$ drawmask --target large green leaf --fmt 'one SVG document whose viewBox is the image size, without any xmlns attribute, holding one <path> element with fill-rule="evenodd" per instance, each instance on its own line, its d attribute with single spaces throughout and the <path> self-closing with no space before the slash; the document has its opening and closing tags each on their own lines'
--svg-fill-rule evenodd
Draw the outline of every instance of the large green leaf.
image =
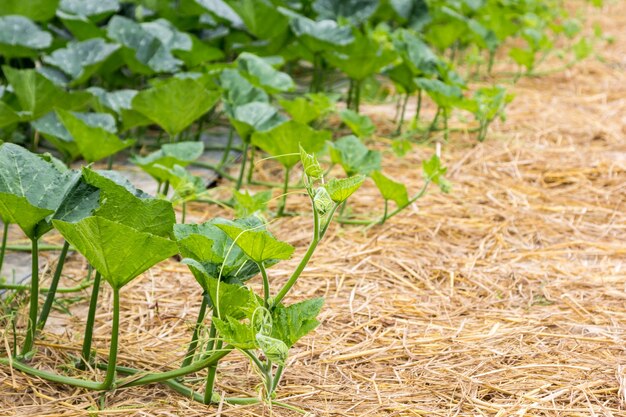
<svg viewBox="0 0 626 417">
<path fill-rule="evenodd" d="M 243 252 L 255 262 L 260 263 L 275 259 L 289 259 L 294 251 L 294 247 L 285 242 L 280 241 L 274 238 L 270 233 L 265 230 L 251 227 L 246 227 L 234 222 L 217 224 L 217 226 L 227 234 Z"/>
<path fill-rule="evenodd" d="M 332 99 L 327 95 L 323 93 L 311 93 L 304 96 L 298 96 L 292 100 L 280 99 L 278 100 L 280 104 L 291 117 L 295 121 L 305 124 L 308 124 L 330 112 L 334 109 L 335 105 Z"/>
<path fill-rule="evenodd" d="M 19 122 L 21 118 L 17 112 L 7 104 L 0 100 L 0 128 L 3 128 Z"/>
<path fill-rule="evenodd" d="M 340 179 L 333 179 L 324 185 L 324 186 L 332 200 L 337 204 L 342 203 L 348 199 L 353 193 L 361 187 L 365 179 L 364 175 L 357 175 L 348 178 Z"/>
<path fill-rule="evenodd" d="M 89 262 L 110 284 L 114 288 L 120 288 L 127 284 L 133 279 L 157 263 L 174 255 L 178 252 L 176 244 L 171 240 L 137 230 L 131 227 L 107 219 L 99 216 L 91 216 L 74 223 L 55 220 L 53 222 L 54 226 L 70 244 L 85 256 Z"/>
<path fill-rule="evenodd" d="M 208 111 L 214 106 L 219 98 L 219 92 L 209 91 L 196 81 L 189 78 L 184 79 L 173 77 L 155 87 L 139 92 L 132 100 L 133 109 L 143 114 L 168 132 L 171 137 L 175 136 Z"/>
<path fill-rule="evenodd" d="M 450 108 L 453 107 L 461 102 L 463 98 L 462 90 L 459 86 L 446 83 L 436 79 L 418 78 L 415 81 L 419 88 L 424 89 L 438 106 L 446 108 Z"/>
<path fill-rule="evenodd" d="M 35 21 L 47 21 L 54 17 L 59 1 L 60 0 L 2 0 L 0 3 L 0 16 L 7 15 L 19 15 Z"/>
<path fill-rule="evenodd" d="M 42 30 L 34 23 L 26 17 L 9 15 L 0 17 L 0 54 L 9 57 L 32 57 L 37 56 L 40 50 L 47 48 L 52 44 L 52 37 L 49 33 Z"/>
<path fill-rule="evenodd" d="M 81 42 L 71 42 L 67 44 L 65 48 L 57 49 L 50 55 L 43 58 L 44 62 L 57 67 L 67 74 L 72 77 L 72 84 L 79 84 L 89 79 L 112 54 L 119 49 L 120 45 L 107 43 L 102 39 L 91 39 Z"/>
<path fill-rule="evenodd" d="M 79 110 L 87 105 L 92 96 L 86 92 L 67 92 L 34 69 L 18 70 L 4 65 L 2 68 L 7 79 L 13 88 L 15 94 L 21 107 L 22 111 L 26 113 L 23 117 L 29 120 L 34 120 L 39 118 L 57 107 L 68 110 Z"/>
<path fill-rule="evenodd" d="M 252 34 L 258 38 L 266 40 L 274 39 L 280 37 L 287 31 L 288 25 L 288 19 L 276 9 L 276 6 L 269 1 L 265 0 L 227 0 L 227 2 L 234 10 L 244 23 L 247 30 Z"/>
<path fill-rule="evenodd" d="M 81 154 L 80 150 L 70 134 L 58 118 L 56 112 L 51 112 L 31 123 L 31 126 L 41 134 L 57 148 L 62 153 L 70 160 L 78 158 Z M 116 131 L 116 123 L 114 118 L 108 113 L 80 113 L 74 112 L 73 115 L 79 118 L 89 125 L 100 127 L 112 133 Z"/>
<path fill-rule="evenodd" d="M 155 36 L 139 24 L 129 19 L 119 15 L 115 15 L 109 22 L 107 28 L 107 36 L 112 39 L 118 42 L 124 46 L 123 54 L 127 63 L 132 70 L 136 72 L 147 74 L 154 72 L 177 72 L 183 62 L 174 57 L 169 49 Z"/>
<path fill-rule="evenodd" d="M 133 187 L 124 178 L 120 178 L 115 172 L 97 172 L 87 168 L 83 168 L 83 177 L 86 182 L 100 190 L 100 206 L 93 214 L 131 227 L 136 230 L 158 236 L 167 237 L 172 235 L 175 216 L 172 204 L 168 201 L 151 197 Z"/>
<path fill-rule="evenodd" d="M 243 52 L 237 59 L 238 66 L 241 71 L 248 74 L 253 83 L 273 93 L 289 91 L 293 90 L 295 86 L 293 79 L 287 74 L 276 69 L 262 58 L 247 52 Z"/>
<path fill-rule="evenodd" d="M 220 86 L 223 90 L 224 100 L 228 110 L 238 106 L 253 102 L 269 102 L 269 97 L 265 91 L 256 87 L 245 78 L 241 74 L 237 69 L 224 69 L 220 75 Z"/>
<path fill-rule="evenodd" d="M 348 19 L 353 25 L 358 25 L 368 20 L 376 11 L 379 4 L 379 0 L 344 0 L 340 1 L 332 0 L 316 0 L 313 4 L 313 8 L 318 14 L 318 19 L 325 19 L 340 20 L 341 18 Z"/>
<path fill-rule="evenodd" d="M 401 57 L 403 61 L 414 77 L 421 75 L 429 75 L 433 76 L 438 74 L 439 68 L 442 64 L 440 59 L 416 33 L 409 30 L 401 29 L 393 33 L 392 39 L 394 47 Z"/>
<path fill-rule="evenodd" d="M 393 48 L 389 45 L 384 44 L 369 34 L 364 34 L 356 37 L 354 41 L 346 49 L 339 51 L 332 50 L 325 54 L 325 58 L 329 63 L 343 72 L 354 80 L 361 81 L 368 77 L 377 74 L 384 67 L 390 64 L 396 59 L 397 55 Z"/>
<path fill-rule="evenodd" d="M 381 166 L 381 154 L 376 151 L 369 150 L 357 137 L 351 135 L 342 138 L 331 144 L 330 152 L 332 162 L 340 164 L 343 168 L 347 175 L 351 176 L 357 174 L 369 175 L 372 171 L 379 170 Z"/>
<path fill-rule="evenodd" d="M 316 318 L 323 307 L 324 302 L 324 298 L 317 298 L 307 300 L 285 307 L 280 305 L 275 308 L 272 313 L 273 324 L 272 327 L 272 336 L 282 341 L 289 347 L 293 346 L 298 340 L 316 328 L 319 324 Z"/>
<path fill-rule="evenodd" d="M 141 26 L 145 31 L 161 41 L 165 48 L 169 51 L 177 50 L 186 51 L 192 51 L 192 38 L 187 34 L 180 31 L 167 20 L 162 18 L 153 21 L 142 23 Z"/>
<path fill-rule="evenodd" d="M 82 156 L 89 162 L 94 162 L 115 154 L 120 151 L 132 145 L 136 141 L 132 140 L 122 140 L 116 135 L 99 126 L 92 126 L 85 121 L 70 112 L 58 109 L 57 116 L 72 137 L 78 148 Z"/>
<path fill-rule="evenodd" d="M 297 164 L 300 160 L 300 145 L 307 153 L 316 153 L 320 151 L 324 148 L 325 142 L 332 138 L 332 132 L 316 130 L 307 125 L 294 121 L 289 121 L 275 127 L 271 130 L 264 132 L 255 132 L 252 136 L 251 142 L 272 156 L 277 157 L 276 160 L 288 169 Z"/>
<path fill-rule="evenodd" d="M 229 114 L 229 118 L 237 132 L 244 141 L 249 141 L 252 133 L 256 131 L 261 132 L 269 130 L 280 124 L 288 120 L 278 112 L 276 108 L 269 104 L 261 102 L 253 102 L 235 107 L 231 114 Z"/>
<path fill-rule="evenodd" d="M 243 22 L 236 12 L 235 13 L 231 7 L 222 0 L 194 0 L 206 10 L 220 19 L 229 22 L 233 27 L 238 28 L 243 28 Z"/>
<path fill-rule="evenodd" d="M 170 171 L 176 165 L 183 167 L 196 160 L 201 156 L 204 150 L 204 144 L 201 142 L 180 142 L 172 144 L 165 144 L 158 150 L 144 157 L 136 156 L 132 157 L 132 162 L 139 166 L 154 178 L 160 181 L 165 181 L 171 176 Z"/>
<path fill-rule="evenodd" d="M 349 109 L 345 109 L 340 112 L 340 116 L 342 121 L 350 128 L 352 132 L 360 138 L 368 138 L 375 132 L 376 128 L 372 121 L 370 117 L 366 115 L 362 115 L 354 111 Z"/>
<path fill-rule="evenodd" d="M 119 10 L 120 6 L 119 0 L 61 0 L 59 6 L 59 10 L 68 14 L 71 14 L 79 16 L 88 17 L 92 20 L 97 21 L 109 14 L 117 12 Z"/>
<path fill-rule="evenodd" d="M 124 89 L 110 92 L 98 87 L 90 87 L 86 90 L 98 99 L 94 104 L 95 111 L 105 111 L 109 110 L 117 114 L 121 120 L 122 124 L 121 129 L 123 131 L 136 127 L 152 124 L 151 120 L 142 114 L 132 109 L 132 100 L 138 94 L 138 90 Z"/>
<path fill-rule="evenodd" d="M 390 200 L 395 202 L 399 208 L 407 205 L 409 200 L 408 197 L 408 193 L 405 185 L 399 182 L 393 180 L 379 171 L 373 171 L 372 178 L 385 200 Z"/>
<path fill-rule="evenodd" d="M 333 20 L 325 20 L 315 21 L 291 11 L 283 8 L 278 9 L 290 19 L 290 25 L 291 29 L 298 39 L 312 52 L 319 52 L 342 46 L 348 45 L 354 41 L 351 28 L 348 26 L 339 26 L 337 22 Z"/>
<path fill-rule="evenodd" d="M 0 216 L 4 221 L 17 224 L 30 239 L 37 238 L 47 231 L 44 219 L 55 212 L 61 203 L 69 185 L 69 179 L 72 174 L 67 171 L 61 172 L 52 162 L 28 151 L 20 146 L 4 142 L 0 147 Z M 41 229 L 37 226 L 42 223 Z"/>
</svg>

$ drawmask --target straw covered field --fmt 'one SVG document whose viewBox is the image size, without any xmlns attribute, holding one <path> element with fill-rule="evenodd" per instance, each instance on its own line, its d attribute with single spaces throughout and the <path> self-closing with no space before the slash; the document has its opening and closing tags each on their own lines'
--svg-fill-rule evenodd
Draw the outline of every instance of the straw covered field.
<svg viewBox="0 0 626 417">
<path fill-rule="evenodd" d="M 626 416 L 626 77 L 626 2 L 614 1 L 599 10 L 589 8 L 588 23 L 598 22 L 616 39 L 595 52 L 601 59 L 590 59 L 565 71 L 521 80 L 510 88 L 516 97 L 507 110 L 507 122 L 497 122 L 485 143 L 478 143 L 461 132 L 455 132 L 441 154 L 454 190 L 447 195 L 433 189 L 421 200 L 382 226 L 367 228 L 334 224 L 289 297 L 290 302 L 321 295 L 327 300 L 320 316 L 321 325 L 296 345 L 290 355 L 277 399 L 319 416 Z M 201 405 L 161 385 L 148 385 L 101 394 L 50 383 L 4 366 L 0 367 L 0 416 L 298 416 L 298 412 L 262 405 Z M 170 258 L 122 290 L 119 364 L 154 370 L 169 370 L 180 362 L 196 316 L 201 291 L 187 267 Z M 88 309 L 89 293 L 72 294 L 71 316 L 53 310 L 48 327 L 37 341 L 37 363 L 44 369 L 57 369 L 80 350 L 84 320 L 78 318 Z M 271 223 L 272 233 L 296 247 L 294 257 L 272 269 L 274 280 L 285 280 L 309 243 L 311 226 L 309 217 L 283 217 Z M 259 380 L 240 352 L 223 359 L 216 384 L 216 392 L 255 397 Z M 402 179 L 410 190 L 418 190 L 423 182 L 416 167 L 433 149 L 423 145 L 399 161 L 386 149 L 383 164 L 390 176 Z M 106 356 L 110 322 L 111 291 L 107 285 L 102 290 L 94 337 L 99 357 Z M 368 182 L 351 200 L 351 211 L 367 214 L 380 205 L 380 197 L 373 184 Z M 392 130 L 393 104 L 362 106 L 383 132 Z M 62 285 L 71 286 L 83 277 L 87 268 L 84 258 L 70 254 Z M 227 212 L 199 203 L 189 203 L 188 216 L 199 222 Z M 41 257 L 45 286 L 57 256 L 51 251 Z M 272 178 L 273 163 L 258 164 L 259 179 Z M 293 207 L 306 212 L 309 201 L 294 195 Z M 9 240 L 14 243 L 28 243 L 15 229 Z M 61 237 L 52 233 L 45 242 L 60 244 Z M 2 344 L 8 346 L 11 333 L 6 330 Z M 201 388 L 205 375 L 199 372 L 196 384 Z"/>
</svg>

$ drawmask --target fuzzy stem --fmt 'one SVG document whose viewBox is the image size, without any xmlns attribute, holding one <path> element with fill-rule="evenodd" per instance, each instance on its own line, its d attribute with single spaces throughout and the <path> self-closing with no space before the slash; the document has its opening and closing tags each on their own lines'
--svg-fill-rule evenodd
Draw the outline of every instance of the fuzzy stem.
<svg viewBox="0 0 626 417">
<path fill-rule="evenodd" d="M 400 114 L 400 116 L 396 131 L 396 135 L 400 134 L 402 130 L 402 126 L 404 122 L 405 114 L 408 101 L 409 97 L 409 94 L 407 93 L 403 102 Z"/>
<path fill-rule="evenodd" d="M 265 308 L 269 308 L 270 286 L 269 281 L 266 269 L 265 268 L 263 262 L 262 262 L 257 263 L 257 264 L 261 273 L 263 281 L 264 299 L 264 304 Z"/>
<path fill-rule="evenodd" d="M 97 306 L 101 277 L 100 271 L 96 271 L 96 273 L 93 284 L 87 319 L 83 341 L 81 360 L 78 366 L 79 369 L 85 369 L 91 358 L 91 349 L 96 310 Z"/>
<path fill-rule="evenodd" d="M 105 380 L 103 383 L 103 389 L 108 390 L 112 388 L 115 381 L 117 358 L 118 349 L 119 327 L 120 306 L 119 299 L 119 288 L 113 288 L 113 315 L 111 336 L 108 362 Z"/>
<path fill-rule="evenodd" d="M 276 215 L 277 217 L 281 217 L 284 213 L 284 212 L 286 205 L 287 195 L 289 190 L 290 168 L 286 168 L 285 173 L 285 175 L 283 187 L 283 191 L 278 209 Z"/>
<path fill-rule="evenodd" d="M 2 244 L 0 248 L 0 272 L 1 274 L 5 254 L 7 243 L 8 236 L 9 224 L 8 222 L 5 222 L 3 228 L 3 233 Z"/>
<path fill-rule="evenodd" d="M 246 181 L 248 185 L 252 180 L 254 169 L 255 148 L 253 145 L 250 150 L 249 166 Z"/>
<path fill-rule="evenodd" d="M 53 303 L 63 268 L 66 256 L 69 249 L 69 242 L 65 241 L 62 250 L 58 259 L 57 264 L 53 278 L 43 306 L 38 320 L 37 327 L 40 330 L 44 328 L 50 311 Z"/>
<path fill-rule="evenodd" d="M 198 342 L 198 334 L 205 317 L 208 303 L 208 294 L 204 293 L 202 297 L 202 300 L 200 308 L 190 343 L 189 343 L 187 352 L 183 361 L 181 367 L 186 367 L 192 362 Z"/>
<path fill-rule="evenodd" d="M 249 144 L 247 140 L 245 140 L 244 143 L 242 154 L 242 160 L 239 174 L 235 188 L 238 192 L 243 184 L 243 180 L 245 171 L 247 156 Z"/>
<path fill-rule="evenodd" d="M 31 265 L 31 286 L 30 301 L 29 316 L 26 336 L 23 347 L 22 356 L 24 356 L 30 353 L 32 349 L 34 341 L 37 323 L 38 301 L 39 290 L 38 261 L 38 242 L 36 238 L 31 239 L 32 247 L 32 252 L 31 256 L 32 260 Z"/>
<path fill-rule="evenodd" d="M 419 89 L 418 91 L 417 104 L 416 110 L 414 118 L 415 125 L 417 126 L 420 116 L 422 104 L 422 98 L 423 94 L 422 89 Z"/>
</svg>

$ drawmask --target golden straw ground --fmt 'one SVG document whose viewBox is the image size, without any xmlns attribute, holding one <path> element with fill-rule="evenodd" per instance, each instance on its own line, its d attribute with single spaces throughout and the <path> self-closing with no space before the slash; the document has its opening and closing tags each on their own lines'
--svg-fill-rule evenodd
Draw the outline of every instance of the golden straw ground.
<svg viewBox="0 0 626 417">
<path fill-rule="evenodd" d="M 590 23 L 598 21 L 616 41 L 597 50 L 604 62 L 592 59 L 564 72 L 540 78 L 522 79 L 513 89 L 517 97 L 508 110 L 507 124 L 497 123 L 485 144 L 475 144 L 470 136 L 456 133 L 442 153 L 455 189 L 447 196 L 435 190 L 387 224 L 369 229 L 333 226 L 287 302 L 318 295 L 327 299 L 319 328 L 293 349 L 278 398 L 320 416 L 626 416 L 626 31 L 626 3 L 610 1 L 603 11 L 589 11 Z M 178 365 L 199 305 L 200 291 L 186 267 L 171 260 L 153 269 L 123 291 L 120 363 L 155 371 Z M 213 416 L 292 416 L 292 412 L 255 406 L 202 406 L 158 385 L 107 393 L 105 409 L 96 412 L 100 394 L 51 384 L 3 367 L 0 371 L 0 416 Z M 70 355 L 79 353 L 87 293 L 71 308 L 75 318 L 53 311 L 49 331 L 37 341 L 37 365 L 48 369 L 68 362 Z M 217 390 L 237 395 L 255 395 L 257 379 L 241 356 L 234 354 L 219 369 Z M 273 280 L 283 281 L 310 239 L 309 219 L 287 218 L 273 223 L 272 231 L 299 248 L 292 261 L 271 269 Z M 421 185 L 419 163 L 433 152 L 431 147 L 419 147 L 401 161 L 387 155 L 385 171 L 406 183 L 415 192 Z M 94 338 L 100 360 L 106 356 L 112 293 L 103 290 Z M 349 203 L 353 214 L 374 215 L 382 209 L 381 200 L 371 182 Z M 85 264 L 78 256 L 71 256 L 65 285 L 83 276 Z M 227 214 L 215 208 L 193 203 L 189 211 L 198 219 Z M 380 123 L 389 123 L 380 113 L 394 108 L 364 107 Z M 275 166 L 270 162 L 259 165 L 259 177 L 269 180 Z M 290 196 L 289 207 L 306 210 L 305 200 Z M 2 345 L 10 341 L 7 329 Z"/>
</svg>

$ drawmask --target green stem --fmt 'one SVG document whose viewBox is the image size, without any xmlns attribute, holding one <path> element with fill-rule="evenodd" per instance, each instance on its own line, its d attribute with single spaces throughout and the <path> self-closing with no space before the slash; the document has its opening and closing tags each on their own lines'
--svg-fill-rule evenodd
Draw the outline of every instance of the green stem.
<svg viewBox="0 0 626 417">
<path fill-rule="evenodd" d="M 248 185 L 252 180 L 254 169 L 255 148 L 253 145 L 250 150 L 249 167 L 247 176 L 246 181 Z"/>
<path fill-rule="evenodd" d="M 31 352 L 33 345 L 36 331 L 38 307 L 39 283 L 38 268 L 38 242 L 36 238 L 32 238 L 32 252 L 31 286 L 29 316 L 26 336 L 22 352 L 23 357 Z"/>
<path fill-rule="evenodd" d="M 278 208 L 276 216 L 280 218 L 283 214 L 286 206 L 286 202 L 289 189 L 290 169 L 291 168 L 286 168 L 285 173 L 285 175 L 283 187 L 283 192 L 281 197 L 280 204 Z"/>
<path fill-rule="evenodd" d="M 53 303 L 63 268 L 66 256 L 69 249 L 69 242 L 65 241 L 62 250 L 58 259 L 57 264 L 53 278 L 43 306 L 38 321 L 37 326 L 40 330 L 44 328 L 50 311 Z"/>
<path fill-rule="evenodd" d="M 449 138 L 448 121 L 449 115 L 447 106 L 443 108 L 444 128 L 444 139 L 447 143 Z"/>
<path fill-rule="evenodd" d="M 204 121 L 204 117 L 201 117 L 199 121 L 195 137 L 195 141 L 200 141 L 201 139 L 202 132 Z"/>
<path fill-rule="evenodd" d="M 192 338 L 188 347 L 187 352 L 183 361 L 181 367 L 185 367 L 189 365 L 192 361 L 197 347 L 198 341 L 198 334 L 204 320 L 208 303 L 208 294 L 204 293 L 202 297 L 202 300 L 196 323 L 193 331 Z"/>
<path fill-rule="evenodd" d="M 186 219 L 186 215 L 187 203 L 188 202 L 184 201 L 182 203 L 182 212 L 181 223 L 184 224 L 185 224 Z"/>
<path fill-rule="evenodd" d="M 409 97 L 409 94 L 407 93 L 403 102 L 400 114 L 398 125 L 396 130 L 396 134 L 398 135 L 400 134 L 402 130 L 402 126 L 404 122 L 405 114 L 408 101 Z"/>
<path fill-rule="evenodd" d="M 93 390 L 101 390 L 103 387 L 102 383 L 75 378 L 67 377 L 53 373 L 37 369 L 12 358 L 0 358 L 0 363 L 14 368 L 31 375 L 53 382 Z"/>
<path fill-rule="evenodd" d="M 277 369 L 272 382 L 272 387 L 271 392 L 270 394 L 275 392 L 281 379 L 284 370 L 284 366 L 282 365 L 278 365 Z"/>
<path fill-rule="evenodd" d="M 112 170 L 113 164 L 113 155 L 111 155 L 108 157 L 107 164 L 107 170 Z"/>
<path fill-rule="evenodd" d="M 416 126 L 419 121 L 421 111 L 422 103 L 422 98 L 423 94 L 422 93 L 422 89 L 419 89 L 418 92 L 417 103 L 416 112 L 414 117 L 414 121 Z"/>
<path fill-rule="evenodd" d="M 262 262 L 257 263 L 257 264 L 260 270 L 262 277 L 263 281 L 264 299 L 264 307 L 267 308 L 269 307 L 270 287 L 269 281 L 266 269 L 265 268 L 263 262 Z"/>
<path fill-rule="evenodd" d="M 355 101 L 354 106 L 356 113 L 359 113 L 360 104 L 361 88 L 361 81 L 356 81 L 355 86 Z"/>
<path fill-rule="evenodd" d="M 119 327 L 120 306 L 119 299 L 119 288 L 113 288 L 113 316 L 110 346 L 108 362 L 105 380 L 103 383 L 103 389 L 108 390 L 112 388 L 115 381 L 117 358 L 118 349 Z"/>
<path fill-rule="evenodd" d="M 437 110 L 433 119 L 429 127 L 426 132 L 426 138 L 430 137 L 430 135 L 435 128 L 438 121 L 441 110 L 441 107 L 437 107 Z"/>
<path fill-rule="evenodd" d="M 81 360 L 78 366 L 79 369 L 85 369 L 91 358 L 91 349 L 94 324 L 100 286 L 101 276 L 100 272 L 96 270 L 96 274 L 93 283 L 92 291 L 84 334 L 82 351 Z"/>
<path fill-rule="evenodd" d="M 353 79 L 350 79 L 349 82 L 349 86 L 347 94 L 346 103 L 346 108 L 350 108 L 352 100 L 352 98 L 354 83 Z"/>
<path fill-rule="evenodd" d="M 218 361 L 208 367 L 208 372 L 205 387 L 205 391 L 203 399 L 203 404 L 210 404 L 212 400 L 213 396 L 214 387 L 216 376 Z M 223 344 L 222 340 L 218 340 L 216 346 L 216 350 L 220 350 Z"/>
<path fill-rule="evenodd" d="M 319 216 L 314 204 L 313 197 L 310 195 L 313 210 L 314 222 L 314 227 L 313 238 L 305 254 L 296 268 L 286 283 L 277 294 L 273 302 L 273 306 L 277 306 L 293 286 L 304 269 L 314 252 L 324 233 L 320 234 Z M 337 206 L 336 203 L 330 215 L 328 222 L 324 230 L 324 232 L 333 215 Z"/>
<path fill-rule="evenodd" d="M 163 191 L 163 195 L 166 197 L 169 191 L 170 184 L 169 180 L 166 180 L 164 184 Z"/>
<path fill-rule="evenodd" d="M 93 281 L 87 280 L 82 283 L 74 287 L 60 288 L 56 288 L 56 293 L 72 293 L 81 291 L 91 286 Z M 0 284 L 0 290 L 16 290 L 21 291 L 30 289 L 30 285 L 10 284 Z M 44 287 L 39 289 L 41 293 L 45 293 L 50 292 L 51 288 Z"/>
<path fill-rule="evenodd" d="M 389 201 L 386 199 L 385 198 L 384 205 L 384 212 L 382 217 L 380 221 L 380 224 L 384 224 L 388 217 L 388 209 Z"/>
<path fill-rule="evenodd" d="M 244 176 L 247 158 L 248 149 L 249 145 L 248 140 L 244 141 L 244 147 L 242 153 L 242 160 L 239 174 L 235 188 L 238 192 L 239 191 L 242 185 Z"/>
<path fill-rule="evenodd" d="M 7 244 L 9 226 L 9 222 L 5 222 L 3 228 L 3 233 L 2 244 L 0 248 L 0 273 L 1 273 L 5 255 Z"/>
<path fill-rule="evenodd" d="M 177 378 L 191 373 L 199 371 L 217 362 L 224 357 L 235 348 L 229 345 L 222 349 L 203 359 L 194 362 L 188 366 L 169 371 L 157 373 L 149 373 L 137 378 L 128 378 L 118 381 L 117 388 L 144 385 Z"/>
<path fill-rule="evenodd" d="M 232 145 L 234 134 L 234 129 L 231 124 L 229 130 L 228 139 L 226 147 L 223 154 L 220 162 L 218 166 L 221 168 L 223 166 L 227 163 L 230 152 Z"/>
</svg>

